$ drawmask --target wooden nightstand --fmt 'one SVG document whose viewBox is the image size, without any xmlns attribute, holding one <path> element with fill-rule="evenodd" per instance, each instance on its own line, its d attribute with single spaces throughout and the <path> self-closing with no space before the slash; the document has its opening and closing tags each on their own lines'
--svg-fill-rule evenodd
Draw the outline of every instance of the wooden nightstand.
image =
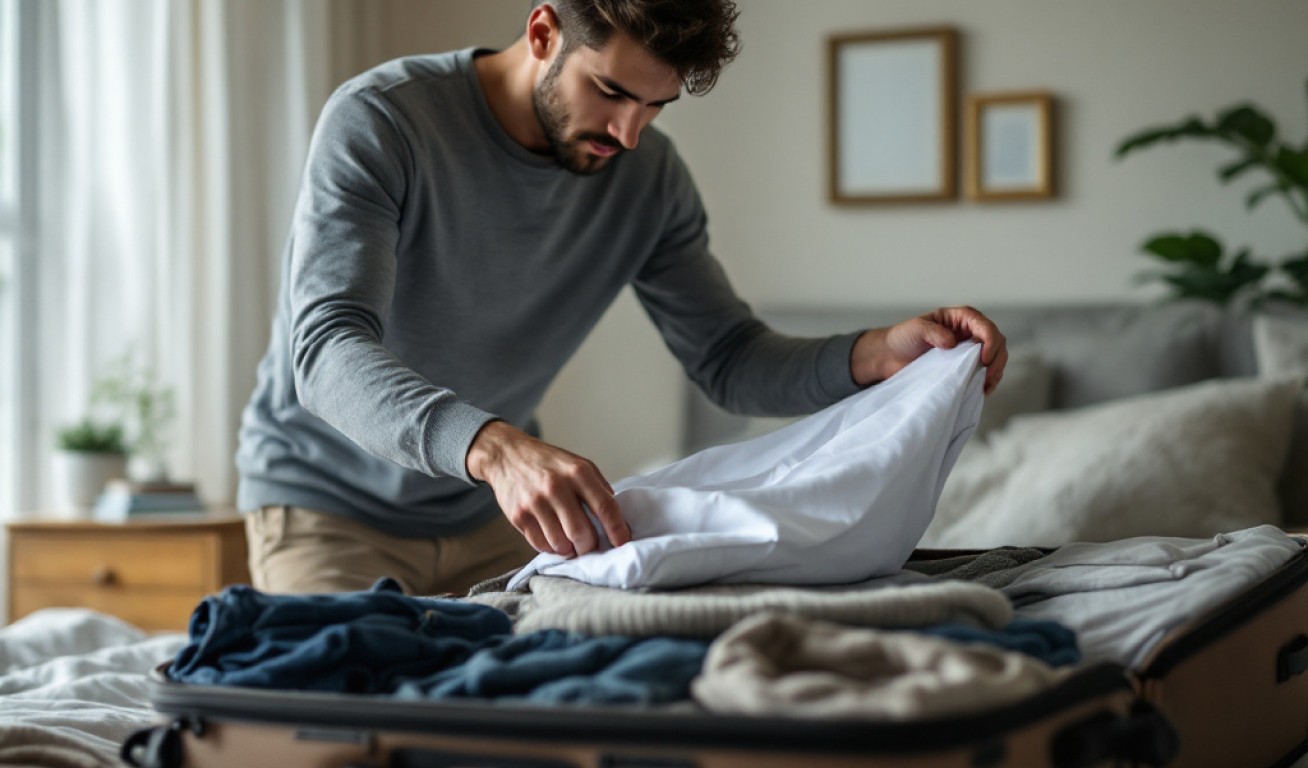
<svg viewBox="0 0 1308 768">
<path fill-rule="evenodd" d="M 84 607 L 112 614 L 146 630 L 184 630 L 195 606 L 204 596 L 232 583 L 249 583 L 247 548 L 242 518 L 234 514 L 202 514 L 114 523 L 55 521 L 9 522 L 9 621 L 47 607 Z"/>
</svg>

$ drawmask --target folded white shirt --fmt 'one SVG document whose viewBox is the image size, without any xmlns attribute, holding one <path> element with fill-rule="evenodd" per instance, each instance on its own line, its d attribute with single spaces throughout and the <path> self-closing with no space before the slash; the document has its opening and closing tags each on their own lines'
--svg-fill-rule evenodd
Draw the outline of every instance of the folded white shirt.
<svg viewBox="0 0 1308 768">
<path fill-rule="evenodd" d="M 984 369 L 979 365 L 980 344 L 968 341 L 951 350 L 931 350 L 885 381 L 773 433 L 744 442 L 711 448 L 645 475 L 626 478 L 613 486 L 634 540 L 612 549 L 600 531 L 601 549 L 569 560 L 550 553 L 537 556 L 510 581 L 508 589 L 516 589 L 535 573 L 563 576 L 594 585 L 622 588 L 668 588 L 709 583 L 840 584 L 898 572 L 927 528 L 949 470 L 979 421 L 983 398 Z"/>
</svg>

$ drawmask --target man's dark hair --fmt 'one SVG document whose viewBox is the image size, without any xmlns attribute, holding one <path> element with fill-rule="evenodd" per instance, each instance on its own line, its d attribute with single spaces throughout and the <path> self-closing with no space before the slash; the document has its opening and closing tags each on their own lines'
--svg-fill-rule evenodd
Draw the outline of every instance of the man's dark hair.
<svg viewBox="0 0 1308 768">
<path fill-rule="evenodd" d="M 565 45 L 560 55 L 565 56 L 581 44 L 596 50 L 603 48 L 615 31 L 626 34 L 676 70 L 687 92 L 692 95 L 702 95 L 711 90 L 723 68 L 736 57 L 740 45 L 735 23 L 739 13 L 734 0 L 534 0 L 532 8 L 547 4 L 554 9 Z"/>
</svg>

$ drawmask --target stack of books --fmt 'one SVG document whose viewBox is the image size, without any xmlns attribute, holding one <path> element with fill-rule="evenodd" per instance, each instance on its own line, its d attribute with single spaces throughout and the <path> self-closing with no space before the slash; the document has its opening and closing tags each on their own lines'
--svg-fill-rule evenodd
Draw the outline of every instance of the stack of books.
<svg viewBox="0 0 1308 768">
<path fill-rule="evenodd" d="M 95 518 L 104 521 L 115 521 L 134 516 L 183 513 L 192 514 L 204 511 L 204 506 L 197 493 L 194 483 L 144 483 L 118 479 L 109 481 L 97 500 L 95 508 Z"/>
</svg>

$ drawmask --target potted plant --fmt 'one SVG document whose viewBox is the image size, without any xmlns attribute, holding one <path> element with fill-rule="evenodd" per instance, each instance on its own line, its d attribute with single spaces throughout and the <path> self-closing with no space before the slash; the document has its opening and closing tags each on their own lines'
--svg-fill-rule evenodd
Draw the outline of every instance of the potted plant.
<svg viewBox="0 0 1308 768">
<path fill-rule="evenodd" d="M 97 496 L 109 480 L 126 476 L 127 451 L 121 426 L 117 424 L 97 422 L 86 416 L 77 424 L 58 430 L 53 465 L 56 508 L 64 514 L 78 516 L 89 515 Z"/>
<path fill-rule="evenodd" d="M 1238 104 L 1220 111 L 1210 123 L 1194 115 L 1176 124 L 1147 128 L 1125 139 L 1116 150 L 1117 159 L 1160 143 L 1181 140 L 1214 141 L 1235 149 L 1237 155 L 1218 169 L 1218 178 L 1224 185 L 1253 171 L 1262 174 L 1264 182 L 1248 194 L 1244 204 L 1251 210 L 1267 198 L 1277 197 L 1287 204 L 1297 219 L 1308 225 L 1308 140 L 1297 146 L 1279 136 L 1276 124 L 1264 111 L 1251 104 Z M 1308 250 L 1287 255 L 1277 263 L 1253 256 L 1249 247 L 1230 252 L 1212 233 L 1196 230 L 1189 232 L 1164 232 L 1152 237 L 1141 246 L 1146 253 L 1167 265 L 1167 271 L 1143 273 L 1144 280 L 1161 280 L 1171 285 L 1175 298 L 1194 298 L 1225 304 L 1243 297 L 1257 304 L 1269 299 L 1308 307 Z"/>
<path fill-rule="evenodd" d="M 88 514 L 108 480 L 128 477 L 142 483 L 165 483 L 169 480 L 166 459 L 167 431 L 175 414 L 171 389 L 160 384 L 151 369 L 138 367 L 129 353 L 111 362 L 91 388 L 90 414 L 76 424 L 59 430 L 56 436 L 54 475 L 57 507 L 66 514 Z"/>
</svg>

